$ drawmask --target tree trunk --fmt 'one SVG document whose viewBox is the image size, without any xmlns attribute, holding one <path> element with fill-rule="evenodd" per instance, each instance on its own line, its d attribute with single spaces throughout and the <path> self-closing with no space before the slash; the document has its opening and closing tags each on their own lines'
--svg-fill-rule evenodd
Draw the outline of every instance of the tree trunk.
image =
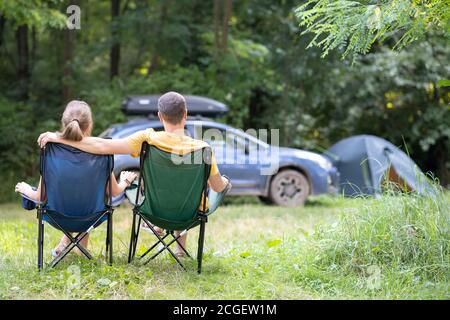
<svg viewBox="0 0 450 320">
<path fill-rule="evenodd" d="M 219 24 L 220 18 L 220 0 L 214 0 L 213 5 L 213 15 L 214 35 L 214 42 L 216 50 L 217 51 L 221 50 L 220 49 L 220 22 Z"/>
<path fill-rule="evenodd" d="M 110 50 L 110 77 L 111 79 L 119 75 L 120 55 L 121 46 L 120 48 L 120 42 L 118 38 L 119 34 L 118 30 L 119 30 L 118 26 L 116 25 L 117 19 L 120 15 L 120 0 L 111 0 L 111 16 L 112 32 L 111 30 L 112 44 Z"/>
<path fill-rule="evenodd" d="M 166 24 L 168 12 L 168 9 L 170 5 L 171 0 L 166 0 L 162 3 L 159 23 L 156 29 L 156 34 L 161 35 L 163 31 Z M 153 54 L 149 68 L 147 70 L 147 75 L 149 75 L 155 71 L 159 65 L 160 61 L 160 53 L 159 55 L 158 50 L 157 46 L 153 48 Z"/>
<path fill-rule="evenodd" d="M 432 158 L 431 162 L 433 164 L 436 176 L 438 177 L 441 185 L 446 186 L 450 185 L 450 173 L 447 167 L 447 163 L 449 160 L 449 155 L 448 151 L 446 147 L 447 146 L 447 142 L 445 138 L 441 138 L 431 150 Z"/>
<path fill-rule="evenodd" d="M 153 73 L 159 65 L 160 59 L 160 57 L 158 53 L 154 53 L 151 59 L 150 65 L 148 69 L 147 70 L 147 75 L 149 75 Z"/>
<path fill-rule="evenodd" d="M 229 22 L 231 17 L 232 9 L 232 0 L 214 0 L 213 5 L 213 13 L 214 35 L 214 41 L 216 52 L 220 54 L 227 51 L 228 44 Z"/>
<path fill-rule="evenodd" d="M 202 55 L 202 51 L 201 47 L 202 43 L 199 37 L 198 26 L 203 24 L 205 13 L 202 9 L 202 0 L 191 0 L 191 10 L 188 12 L 192 19 L 190 24 L 188 25 L 189 33 L 189 46 L 186 52 L 186 54 L 181 61 L 181 66 L 187 66 L 191 64 L 199 64 L 199 59 Z"/>
<path fill-rule="evenodd" d="M 28 29 L 27 25 L 22 25 L 17 28 L 16 34 L 16 38 L 18 54 L 18 67 L 19 91 L 19 99 L 23 100 L 27 100 L 29 96 L 29 82 L 30 78 L 29 65 L 29 57 L 28 34 Z"/>
<path fill-rule="evenodd" d="M 36 60 L 37 42 L 37 34 L 36 27 L 32 27 L 31 45 L 31 63 L 33 67 L 34 65 L 34 64 Z"/>
<path fill-rule="evenodd" d="M 229 24 L 231 16 L 232 6 L 232 0 L 224 0 L 224 11 L 223 18 L 222 31 L 222 35 L 221 48 L 223 52 L 226 52 L 228 47 L 228 38 Z"/>
<path fill-rule="evenodd" d="M 3 42 L 3 37 L 4 29 L 6 21 L 6 18 L 2 15 L 0 13 L 0 47 L 2 46 Z"/>
<path fill-rule="evenodd" d="M 75 30 L 64 29 L 64 39 L 63 62 L 63 68 L 62 91 L 62 95 L 63 103 L 66 103 L 73 99 L 72 86 L 73 77 L 72 66 L 73 52 L 74 50 Z"/>
</svg>

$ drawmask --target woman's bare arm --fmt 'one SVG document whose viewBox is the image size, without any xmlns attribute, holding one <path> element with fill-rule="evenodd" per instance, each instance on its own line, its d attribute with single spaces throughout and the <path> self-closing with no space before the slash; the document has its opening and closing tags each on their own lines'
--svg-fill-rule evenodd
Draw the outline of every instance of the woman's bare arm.
<svg viewBox="0 0 450 320">
<path fill-rule="evenodd" d="M 31 186 L 28 184 L 24 182 L 19 182 L 16 186 L 14 191 L 20 193 L 33 200 L 37 202 L 39 202 L 41 197 L 41 180 L 43 179 L 40 179 L 39 184 L 37 190 L 33 190 Z"/>
<path fill-rule="evenodd" d="M 48 142 L 62 143 L 76 148 L 86 152 L 97 154 L 131 154 L 132 150 L 128 143 L 127 139 L 106 139 L 95 137 L 85 137 L 80 141 L 72 141 L 63 139 L 57 134 L 53 132 L 47 132 L 40 135 L 37 141 L 40 147 L 44 147 Z"/>
</svg>

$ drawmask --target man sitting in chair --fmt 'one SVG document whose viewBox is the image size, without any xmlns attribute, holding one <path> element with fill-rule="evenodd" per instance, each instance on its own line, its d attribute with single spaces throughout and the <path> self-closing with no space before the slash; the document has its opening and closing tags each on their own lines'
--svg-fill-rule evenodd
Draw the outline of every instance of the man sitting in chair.
<svg viewBox="0 0 450 320">
<path fill-rule="evenodd" d="M 95 137 L 85 137 L 80 141 L 70 141 L 59 137 L 56 133 L 48 132 L 41 134 L 38 139 L 38 143 L 42 148 L 48 142 L 54 142 L 66 144 L 90 153 L 99 154 L 129 154 L 136 158 L 140 155 L 142 143 L 146 142 L 164 151 L 179 154 L 186 154 L 193 151 L 207 146 L 206 142 L 194 139 L 186 135 L 184 129 L 187 116 L 187 107 L 185 98 L 181 94 L 174 92 L 168 92 L 160 97 L 158 101 L 158 116 L 164 127 L 164 131 L 157 132 L 150 128 L 146 130 L 141 130 L 126 138 L 118 139 L 106 139 Z M 223 177 L 220 173 L 214 156 L 212 155 L 210 175 L 208 181 L 209 186 L 216 192 L 220 192 L 224 190 L 229 182 L 227 178 Z M 180 239 L 180 243 L 184 248 L 186 242 L 187 234 L 185 233 Z M 182 256 L 184 252 L 177 243 L 176 256 Z"/>
</svg>

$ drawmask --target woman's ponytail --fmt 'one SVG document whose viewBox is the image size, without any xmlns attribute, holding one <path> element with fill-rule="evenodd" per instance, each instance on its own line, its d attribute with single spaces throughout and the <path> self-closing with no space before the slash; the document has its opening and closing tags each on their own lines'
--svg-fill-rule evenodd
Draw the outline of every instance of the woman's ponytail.
<svg viewBox="0 0 450 320">
<path fill-rule="evenodd" d="M 91 110 L 88 104 L 83 101 L 74 100 L 69 102 L 63 114 L 61 122 L 62 122 L 62 130 L 61 137 L 68 140 L 74 141 L 78 141 L 82 140 L 85 135 L 90 135 L 93 125 Z"/>
<path fill-rule="evenodd" d="M 83 138 L 83 132 L 80 127 L 78 120 L 74 119 L 71 121 L 65 126 L 61 135 L 62 138 L 65 139 L 73 141 L 81 141 Z"/>
</svg>

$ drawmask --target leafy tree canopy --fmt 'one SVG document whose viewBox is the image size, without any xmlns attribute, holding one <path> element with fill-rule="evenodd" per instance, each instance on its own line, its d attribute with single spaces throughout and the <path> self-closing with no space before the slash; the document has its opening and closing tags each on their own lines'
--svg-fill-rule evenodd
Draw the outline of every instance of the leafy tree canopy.
<svg viewBox="0 0 450 320">
<path fill-rule="evenodd" d="M 25 25 L 39 27 L 63 28 L 65 26 L 66 16 L 56 7 L 64 1 L 60 0 L 2 0 L 0 3 L 0 12 L 5 18 L 13 21 L 17 25 Z"/>
<path fill-rule="evenodd" d="M 383 137 L 402 148 L 406 145 L 411 156 L 424 171 L 433 171 L 444 185 L 450 185 L 450 107 L 450 93 L 443 79 L 450 74 L 450 48 L 448 38 L 442 37 L 442 28 L 431 26 L 423 40 L 412 43 L 407 50 L 397 52 L 389 50 L 406 30 L 386 32 L 385 36 L 394 35 L 383 43 L 378 42 L 367 55 L 355 55 L 353 61 L 341 60 L 342 50 L 329 50 L 326 60 L 320 57 L 324 53 L 320 47 L 306 48 L 316 34 L 299 35 L 304 29 L 299 25 L 295 10 L 300 0 L 250 0 L 232 1 L 170 0 L 120 0 L 100 1 L 78 0 L 48 1 L 40 0 L 0 0 L 0 160 L 0 202 L 15 200 L 14 187 L 17 181 L 37 179 L 38 149 L 35 141 L 39 132 L 59 129 L 61 113 L 69 99 L 81 99 L 90 103 L 94 116 L 94 136 L 112 125 L 126 120 L 119 107 L 126 96 L 136 94 L 155 94 L 171 90 L 210 97 L 228 104 L 230 112 L 221 120 L 241 129 L 256 128 L 280 129 L 280 144 L 321 152 L 340 139 L 357 134 L 372 134 Z M 64 28 L 67 7 L 75 3 L 81 7 L 81 30 Z"/>
<path fill-rule="evenodd" d="M 327 56 L 332 49 L 343 48 L 342 57 L 367 53 L 376 41 L 383 41 L 387 38 L 393 36 L 395 40 L 394 48 L 400 48 L 423 37 L 426 33 L 437 30 L 446 33 L 447 38 L 450 34 L 450 0 L 385 0 L 369 1 L 361 0 L 357 1 L 341 0 L 310 0 L 298 7 L 295 12 L 300 21 L 300 26 L 305 27 L 303 34 L 310 33 L 314 35 L 308 47 L 316 46 L 322 48 L 322 56 Z"/>
</svg>

